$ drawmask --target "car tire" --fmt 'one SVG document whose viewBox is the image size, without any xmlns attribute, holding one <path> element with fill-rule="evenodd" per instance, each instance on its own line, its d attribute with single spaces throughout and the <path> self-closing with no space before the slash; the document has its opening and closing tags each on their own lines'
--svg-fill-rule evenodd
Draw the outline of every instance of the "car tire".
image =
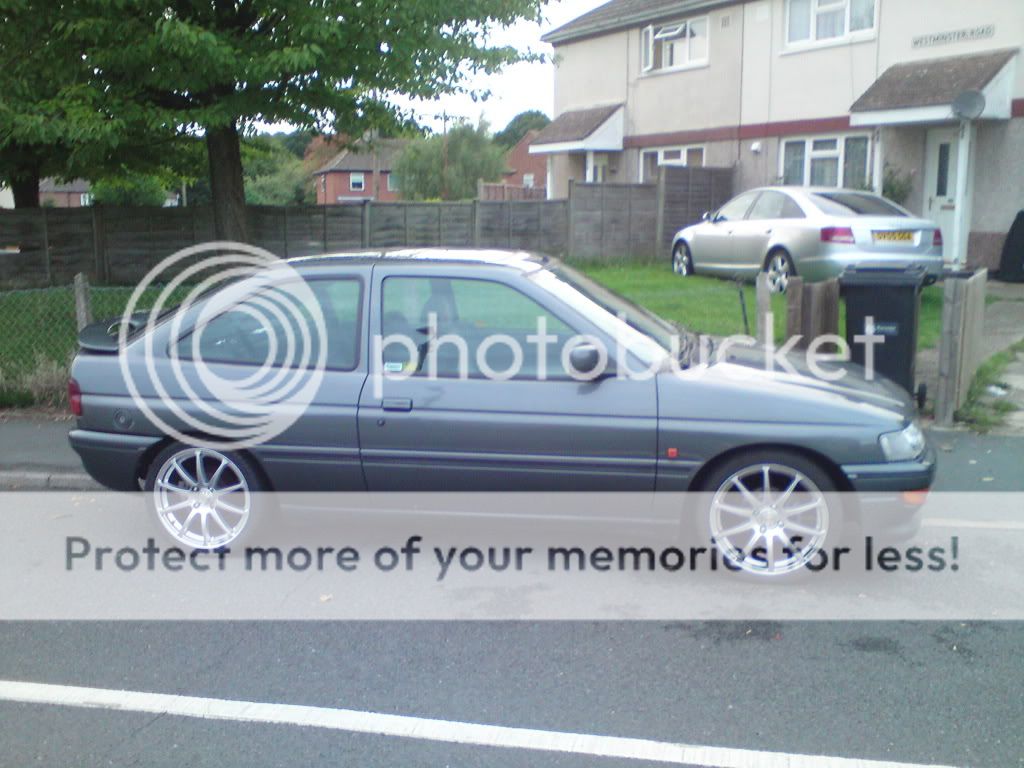
<svg viewBox="0 0 1024 768">
<path fill-rule="evenodd" d="M 802 577 L 819 567 L 830 556 L 843 531 L 843 511 L 835 483 L 818 463 L 798 453 L 783 449 L 760 449 L 736 454 L 715 467 L 701 484 L 701 500 L 697 529 L 702 537 L 701 544 L 713 543 L 723 560 L 732 564 L 723 569 L 760 580 L 782 580 Z"/>
<path fill-rule="evenodd" d="M 691 252 L 687 243 L 680 241 L 674 246 L 672 254 L 672 268 L 674 273 L 681 277 L 686 277 L 691 276 L 694 272 L 692 256 Z"/>
<path fill-rule="evenodd" d="M 764 264 L 763 271 L 769 276 L 769 288 L 772 293 L 785 294 L 789 280 L 797 275 L 797 271 L 789 253 L 783 249 L 775 249 L 768 254 Z"/>
<path fill-rule="evenodd" d="M 252 541 L 254 534 L 265 525 L 271 509 L 264 492 L 269 490 L 256 463 L 244 453 L 217 449 L 215 445 L 198 447 L 173 442 L 158 453 L 150 465 L 144 484 L 149 509 L 156 517 L 164 536 L 179 547 L 196 550 L 240 549 L 245 542 Z"/>
</svg>

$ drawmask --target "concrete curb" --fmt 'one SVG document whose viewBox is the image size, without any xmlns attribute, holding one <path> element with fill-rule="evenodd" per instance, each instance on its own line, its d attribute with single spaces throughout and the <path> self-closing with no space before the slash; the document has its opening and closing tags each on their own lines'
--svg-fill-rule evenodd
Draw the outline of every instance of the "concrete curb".
<svg viewBox="0 0 1024 768">
<path fill-rule="evenodd" d="M 36 491 L 43 490 L 62 490 L 66 491 L 103 490 L 101 486 L 85 473 L 61 471 L 35 470 L 8 470 L 0 469 L 0 490 Z"/>
</svg>

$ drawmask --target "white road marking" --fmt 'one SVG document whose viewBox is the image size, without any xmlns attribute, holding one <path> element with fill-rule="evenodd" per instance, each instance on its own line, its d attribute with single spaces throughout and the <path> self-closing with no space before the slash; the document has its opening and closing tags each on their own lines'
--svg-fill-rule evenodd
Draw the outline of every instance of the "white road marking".
<svg viewBox="0 0 1024 768">
<path fill-rule="evenodd" d="M 241 701 L 14 681 L 0 681 L 0 701 L 104 709 L 240 722 L 289 725 L 480 746 L 548 751 L 611 758 L 622 758 L 710 768 L 950 768 L 908 763 L 795 754 L 681 744 L 642 739 L 571 733 L 489 725 L 321 707 Z"/>
<path fill-rule="evenodd" d="M 1024 530 L 1024 521 L 995 521 L 973 520 L 963 520 L 943 518 L 926 518 L 921 521 L 922 527 L 930 527 L 976 529 L 995 530 Z"/>
</svg>

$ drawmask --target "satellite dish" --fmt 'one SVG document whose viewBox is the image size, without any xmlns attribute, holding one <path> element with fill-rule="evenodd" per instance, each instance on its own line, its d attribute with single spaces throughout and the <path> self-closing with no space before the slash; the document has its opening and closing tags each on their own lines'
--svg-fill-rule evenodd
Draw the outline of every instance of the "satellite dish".
<svg viewBox="0 0 1024 768">
<path fill-rule="evenodd" d="M 980 117 L 984 110 L 986 105 L 986 101 L 983 92 L 976 90 L 965 90 L 958 95 L 952 102 L 952 111 L 955 116 L 962 119 L 971 120 Z"/>
</svg>

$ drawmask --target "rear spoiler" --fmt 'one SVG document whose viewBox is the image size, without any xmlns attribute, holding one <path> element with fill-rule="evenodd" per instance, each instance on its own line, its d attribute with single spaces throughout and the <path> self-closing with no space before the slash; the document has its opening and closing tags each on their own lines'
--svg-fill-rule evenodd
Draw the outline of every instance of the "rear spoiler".
<svg viewBox="0 0 1024 768">
<path fill-rule="evenodd" d="M 85 326 L 80 332 L 78 338 L 78 344 L 82 351 L 111 354 L 119 352 L 119 335 L 123 319 L 119 317 L 97 322 Z M 127 323 L 127 338 L 132 338 L 140 329 L 144 328 L 149 318 L 150 312 L 138 312 L 132 314 Z"/>
</svg>

